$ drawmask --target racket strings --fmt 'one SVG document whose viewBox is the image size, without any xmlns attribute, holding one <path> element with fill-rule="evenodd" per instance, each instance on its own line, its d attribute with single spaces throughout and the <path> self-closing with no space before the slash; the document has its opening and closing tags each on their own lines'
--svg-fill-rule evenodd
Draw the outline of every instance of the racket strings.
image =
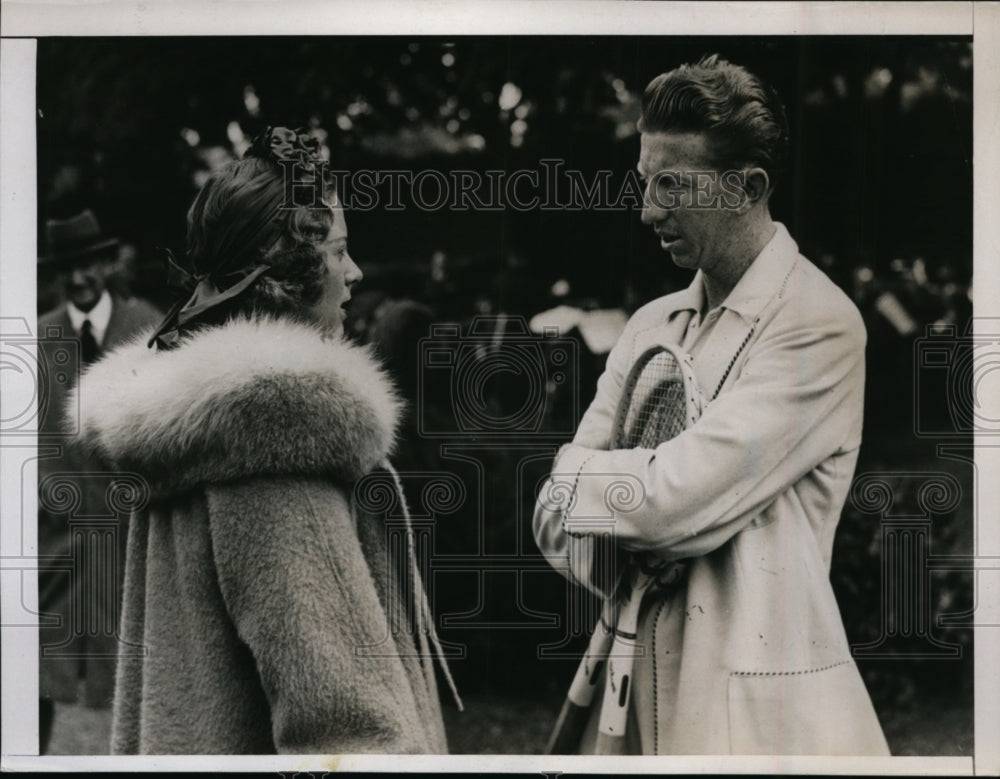
<svg viewBox="0 0 1000 779">
<path fill-rule="evenodd" d="M 633 380 L 625 384 L 629 389 L 619 436 L 620 448 L 644 448 L 653 449 L 683 432 L 691 422 L 688 399 L 694 389 L 687 386 L 684 373 L 678 360 L 672 352 L 662 349 L 635 366 Z M 662 590 L 677 584 L 683 579 L 687 566 L 681 562 L 662 560 L 649 555 L 635 555 L 632 561 L 639 571 L 653 580 L 649 586 L 650 591 Z M 626 582 L 623 594 L 627 597 L 631 589 L 631 582 Z"/>
<path fill-rule="evenodd" d="M 686 395 L 683 376 L 676 358 L 670 352 L 656 352 L 641 368 L 629 398 L 623 426 L 622 448 L 654 448 L 663 442 L 672 439 L 686 428 L 687 422 Z"/>
</svg>

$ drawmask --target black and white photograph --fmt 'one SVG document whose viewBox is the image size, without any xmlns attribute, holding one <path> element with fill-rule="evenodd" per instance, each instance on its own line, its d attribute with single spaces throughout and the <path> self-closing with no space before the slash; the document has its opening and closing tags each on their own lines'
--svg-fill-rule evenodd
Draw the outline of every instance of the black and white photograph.
<svg viewBox="0 0 1000 779">
<path fill-rule="evenodd" d="M 0 69 L 0 327 L 4 770 L 233 770 L 997 774 L 1000 647 L 999 429 L 1000 279 L 996 268 L 1000 4 L 663 3 L 607 0 L 536 3 L 219 3 L 198 11 L 113 2 L 101 20 L 83 4 L 5 3 Z"/>
</svg>

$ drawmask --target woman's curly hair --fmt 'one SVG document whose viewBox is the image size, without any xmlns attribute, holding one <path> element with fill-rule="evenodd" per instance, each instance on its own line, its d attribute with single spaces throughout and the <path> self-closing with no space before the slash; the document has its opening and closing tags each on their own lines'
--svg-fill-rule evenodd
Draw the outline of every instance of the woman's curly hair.
<svg viewBox="0 0 1000 779">
<path fill-rule="evenodd" d="M 320 299 L 327 270 L 323 254 L 316 248 L 326 239 L 334 220 L 333 208 L 326 203 L 308 203 L 281 210 L 276 217 L 271 212 L 261 217 L 278 221 L 278 238 L 252 247 L 252 254 L 238 264 L 265 263 L 270 267 L 247 291 L 202 318 L 203 323 L 223 321 L 240 314 L 271 314 L 296 316 Z M 284 169 L 272 159 L 249 156 L 241 160 L 230 163 L 212 176 L 199 193 L 188 212 L 188 258 L 196 273 L 203 270 L 198 264 L 218 262 L 213 247 L 219 243 L 219 236 L 233 227 L 234 219 L 250 206 L 255 193 L 284 186 Z M 299 184 L 312 183 L 299 179 Z"/>
</svg>

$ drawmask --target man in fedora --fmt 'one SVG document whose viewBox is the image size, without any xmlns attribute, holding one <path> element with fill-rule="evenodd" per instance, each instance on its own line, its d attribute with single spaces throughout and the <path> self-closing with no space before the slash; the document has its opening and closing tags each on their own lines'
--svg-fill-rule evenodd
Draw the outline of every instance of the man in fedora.
<svg viewBox="0 0 1000 779">
<path fill-rule="evenodd" d="M 117 262 L 119 240 L 103 234 L 93 212 L 86 210 L 72 218 L 48 220 L 45 226 L 46 254 L 39 258 L 39 272 L 56 274 L 67 300 L 39 318 L 39 512 L 38 516 L 40 661 L 40 751 L 44 754 L 51 731 L 55 701 L 70 703 L 79 699 L 90 708 L 109 708 L 112 701 L 121 577 L 124 570 L 126 527 L 120 527 L 107 499 L 113 476 L 69 444 L 75 426 L 72 411 L 65 408 L 67 394 L 87 365 L 100 358 L 102 353 L 159 322 L 162 314 L 146 301 L 112 294 L 106 283 Z M 52 497 L 71 494 L 69 502 Z"/>
</svg>

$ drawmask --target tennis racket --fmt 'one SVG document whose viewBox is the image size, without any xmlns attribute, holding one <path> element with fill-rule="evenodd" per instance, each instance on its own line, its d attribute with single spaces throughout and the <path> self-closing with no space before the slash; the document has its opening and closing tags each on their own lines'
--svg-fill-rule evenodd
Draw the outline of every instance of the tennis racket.
<svg viewBox="0 0 1000 779">
<path fill-rule="evenodd" d="M 620 754 L 624 752 L 627 715 L 631 700 L 632 669 L 637 651 L 637 626 L 640 607 L 644 597 L 651 589 L 668 586 L 680 580 L 685 570 L 684 563 L 668 563 L 633 557 L 625 565 L 619 576 L 613 595 L 605 600 L 601 617 L 572 683 L 547 749 L 548 754 L 569 754 L 577 752 L 597 686 L 603 679 L 605 688 L 595 750 L 597 754 Z M 611 449 L 654 448 L 679 434 L 700 417 L 704 400 L 688 356 L 672 345 L 655 345 L 642 353 L 626 377 L 615 418 L 611 442 Z"/>
<path fill-rule="evenodd" d="M 604 679 L 603 672 L 612 644 L 615 613 L 614 600 L 608 597 L 603 604 L 601 617 L 594 629 L 587 649 L 571 683 L 568 693 L 545 750 L 545 754 L 576 754 L 590 713 L 590 709 L 598 685 Z"/>
</svg>

